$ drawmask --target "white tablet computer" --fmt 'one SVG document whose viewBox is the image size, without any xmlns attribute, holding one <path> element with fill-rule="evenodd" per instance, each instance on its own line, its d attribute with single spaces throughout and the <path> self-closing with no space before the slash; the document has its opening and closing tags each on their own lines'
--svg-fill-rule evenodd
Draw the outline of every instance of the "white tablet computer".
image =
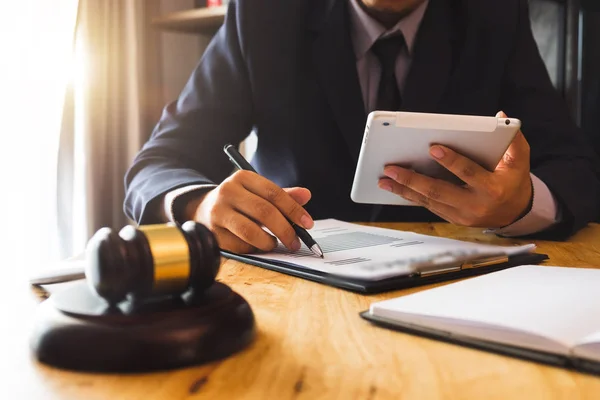
<svg viewBox="0 0 600 400">
<path fill-rule="evenodd" d="M 493 171 L 521 126 L 519 119 L 491 117 L 401 112 L 373 111 L 368 117 L 351 192 L 351 199 L 358 203 L 397 205 L 416 205 L 411 202 L 378 187 L 378 180 L 383 177 L 383 170 L 386 165 L 392 164 L 414 169 L 418 173 L 461 184 L 459 179 L 435 161 L 429 154 L 429 148 L 434 144 L 444 145 L 471 159 L 488 170 Z"/>
</svg>

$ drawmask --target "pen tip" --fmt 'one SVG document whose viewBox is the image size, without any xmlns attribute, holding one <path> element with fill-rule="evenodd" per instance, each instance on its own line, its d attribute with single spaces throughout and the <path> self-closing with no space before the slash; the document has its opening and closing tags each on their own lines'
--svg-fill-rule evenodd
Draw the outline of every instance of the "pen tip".
<svg viewBox="0 0 600 400">
<path fill-rule="evenodd" d="M 324 254 L 319 245 L 317 244 L 314 245 L 310 247 L 312 248 L 310 248 L 313 253 L 321 258 L 324 258 Z"/>
</svg>

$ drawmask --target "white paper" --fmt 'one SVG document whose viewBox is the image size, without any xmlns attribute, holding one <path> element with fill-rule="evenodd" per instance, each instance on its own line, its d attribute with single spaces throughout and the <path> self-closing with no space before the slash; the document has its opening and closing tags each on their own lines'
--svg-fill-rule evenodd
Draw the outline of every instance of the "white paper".
<svg viewBox="0 0 600 400">
<path fill-rule="evenodd" d="M 461 260 L 465 258 L 478 258 L 490 255 L 510 255 L 532 251 L 536 245 L 531 245 L 508 247 L 487 245 L 425 235 L 410 232 L 359 225 L 331 219 L 315 221 L 315 226 L 309 232 L 324 252 L 324 259 L 317 257 L 303 244 L 301 249 L 296 252 L 289 251 L 280 243 L 274 252 L 250 255 L 257 258 L 283 262 L 310 269 L 341 276 L 373 280 L 379 280 L 390 277 L 408 275 L 417 272 L 420 266 Z"/>
</svg>

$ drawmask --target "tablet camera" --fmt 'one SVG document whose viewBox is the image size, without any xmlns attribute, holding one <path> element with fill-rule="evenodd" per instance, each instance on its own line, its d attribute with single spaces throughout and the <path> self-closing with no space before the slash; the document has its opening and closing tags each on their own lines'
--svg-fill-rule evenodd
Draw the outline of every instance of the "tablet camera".
<svg viewBox="0 0 600 400">
<path fill-rule="evenodd" d="M 506 119 L 505 122 L 506 125 L 509 125 L 510 124 L 510 120 Z"/>
<path fill-rule="evenodd" d="M 383 122 L 383 126 L 388 126 L 391 124 L 388 122 Z"/>
</svg>

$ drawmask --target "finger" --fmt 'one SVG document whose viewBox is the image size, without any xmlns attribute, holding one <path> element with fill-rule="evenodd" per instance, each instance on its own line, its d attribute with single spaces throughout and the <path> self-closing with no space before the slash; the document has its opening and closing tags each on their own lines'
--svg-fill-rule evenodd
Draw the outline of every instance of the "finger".
<svg viewBox="0 0 600 400">
<path fill-rule="evenodd" d="M 452 184 L 448 182 L 423 175 L 411 170 L 396 166 L 386 166 L 383 173 L 388 177 L 401 185 L 409 188 L 431 200 L 449 205 L 453 207 L 465 204 L 468 199 L 468 191 L 464 188 Z"/>
<path fill-rule="evenodd" d="M 254 222 L 244 215 L 237 213 L 232 213 L 232 216 L 224 227 L 227 229 L 233 234 L 246 243 L 262 251 L 270 251 L 277 246 L 277 239 L 269 234 Z"/>
<path fill-rule="evenodd" d="M 430 149 L 430 154 L 437 162 L 462 180 L 468 185 L 474 187 L 478 187 L 488 180 L 491 173 L 470 159 L 444 146 L 438 145 L 433 145 Z"/>
<path fill-rule="evenodd" d="M 519 130 L 513 139 L 513 140 L 506 151 L 496 169 L 508 169 L 529 168 L 530 149 L 527 141 L 521 131 Z"/>
<path fill-rule="evenodd" d="M 277 208 L 273 204 L 251 192 L 247 192 L 233 207 L 250 219 L 259 223 L 267 228 L 288 248 L 293 251 L 297 251 L 301 246 L 298 238 L 294 230 L 290 224 Z"/>
<path fill-rule="evenodd" d="M 296 202 L 302 206 L 303 206 L 309 202 L 311 198 L 312 194 L 311 193 L 308 189 L 300 187 L 293 187 L 291 188 L 284 188 L 283 190 L 287 192 Z"/>
<path fill-rule="evenodd" d="M 257 249 L 253 246 L 245 242 L 235 235 L 228 230 L 222 227 L 216 226 L 211 229 L 215 236 L 219 245 L 220 249 L 229 251 L 240 254 L 251 253 L 255 252 Z"/>
<path fill-rule="evenodd" d="M 528 166 L 529 164 L 530 149 L 528 143 L 521 131 L 519 130 L 512 141 L 496 169 L 514 168 L 521 166 Z M 499 111 L 495 116 L 499 118 L 509 118 L 503 111 Z"/>
<path fill-rule="evenodd" d="M 456 209 L 445 204 L 429 199 L 421 194 L 390 179 L 384 178 L 379 181 L 379 187 L 385 190 L 387 190 L 404 198 L 416 204 L 427 208 L 431 211 L 449 222 L 453 222 L 453 219 L 458 213 Z"/>
<path fill-rule="evenodd" d="M 240 183 L 249 191 L 261 197 L 271 203 L 284 215 L 295 223 L 308 229 L 313 228 L 314 222 L 306 210 L 291 197 L 287 192 L 271 181 L 253 172 L 247 171 L 238 171 L 232 176 L 232 180 L 236 180 Z"/>
</svg>

